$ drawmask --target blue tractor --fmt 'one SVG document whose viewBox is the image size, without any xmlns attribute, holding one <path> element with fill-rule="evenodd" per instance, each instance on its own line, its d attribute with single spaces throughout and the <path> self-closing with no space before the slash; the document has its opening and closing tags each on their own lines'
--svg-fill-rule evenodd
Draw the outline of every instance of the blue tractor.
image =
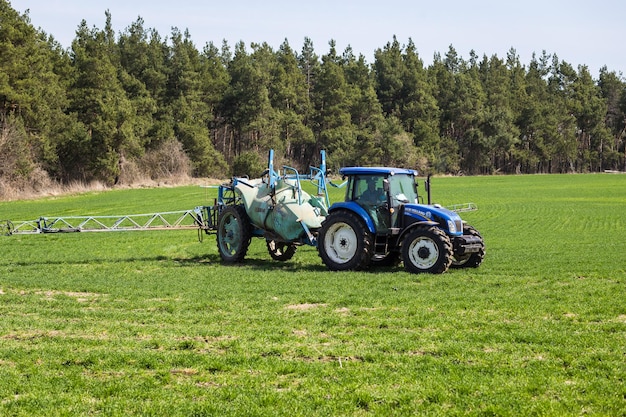
<svg viewBox="0 0 626 417">
<path fill-rule="evenodd" d="M 430 202 L 430 176 L 426 182 L 428 194 L 428 204 L 419 204 L 416 179 L 417 172 L 413 170 L 382 167 L 347 167 L 340 170 L 346 182 L 345 201 L 332 204 L 319 230 L 317 240 L 319 255 L 326 266 L 331 270 L 363 270 L 375 265 L 386 266 L 398 265 L 401 261 L 407 271 L 413 273 L 443 273 L 451 267 L 478 267 L 484 258 L 485 248 L 483 239 L 476 229 L 464 223 L 458 213 Z"/>
</svg>

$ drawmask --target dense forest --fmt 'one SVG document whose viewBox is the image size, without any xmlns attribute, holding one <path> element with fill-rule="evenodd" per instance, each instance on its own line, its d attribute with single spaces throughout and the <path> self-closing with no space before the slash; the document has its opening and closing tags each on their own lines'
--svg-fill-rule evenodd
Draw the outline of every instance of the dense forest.
<svg viewBox="0 0 626 417">
<path fill-rule="evenodd" d="M 460 57 L 452 46 L 426 67 L 411 39 L 403 45 L 395 37 L 374 52 L 374 63 L 368 63 L 349 48 L 339 53 L 331 39 L 327 52 L 320 57 L 307 37 L 299 53 L 286 41 L 275 51 L 267 43 L 206 45 L 199 51 L 188 32 L 175 29 L 165 39 L 139 19 L 119 34 L 113 32 L 110 12 L 106 12 L 103 30 L 80 22 L 70 48 L 64 49 L 53 36 L 33 27 L 27 14 L 15 12 L 8 0 L 0 0 L 0 187 L 30 187 L 43 182 L 99 181 L 108 184 L 187 173 L 195 176 L 225 178 L 234 174 L 260 174 L 268 148 L 275 148 L 280 163 L 306 169 L 321 149 L 326 149 L 331 167 L 354 165 L 390 165 L 416 168 L 423 172 L 462 174 L 591 172 L 626 169 L 626 83 L 621 73 L 602 68 L 596 80 L 584 64 L 575 68 L 552 53 L 536 54 L 524 65 L 512 48 L 505 58 L 470 53 L 469 58 Z"/>
</svg>

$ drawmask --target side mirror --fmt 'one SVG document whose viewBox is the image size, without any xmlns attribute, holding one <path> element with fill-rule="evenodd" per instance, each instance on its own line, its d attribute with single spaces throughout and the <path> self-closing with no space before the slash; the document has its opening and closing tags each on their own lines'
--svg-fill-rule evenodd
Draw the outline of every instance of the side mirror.
<svg viewBox="0 0 626 417">
<path fill-rule="evenodd" d="M 390 190 L 390 183 L 388 179 L 384 179 L 383 182 L 383 187 L 384 191 L 388 193 Z"/>
</svg>

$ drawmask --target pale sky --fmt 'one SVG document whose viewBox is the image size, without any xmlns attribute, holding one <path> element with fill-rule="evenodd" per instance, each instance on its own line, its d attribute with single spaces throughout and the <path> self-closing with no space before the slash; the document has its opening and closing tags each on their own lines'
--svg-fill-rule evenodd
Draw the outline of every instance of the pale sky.
<svg viewBox="0 0 626 417">
<path fill-rule="evenodd" d="M 529 64 L 533 51 L 539 56 L 543 50 L 556 55 L 576 68 L 582 64 L 587 65 L 596 80 L 601 67 L 606 65 L 610 71 L 626 74 L 626 0 L 528 0 L 511 2 L 506 0 L 450 0 L 446 1 L 400 0 L 258 0 L 187 1 L 183 0 L 10 0 L 12 7 L 22 13 L 29 9 L 30 23 L 51 35 L 68 49 L 83 18 L 90 27 L 104 28 L 106 10 L 111 11 L 113 28 L 119 35 L 140 16 L 144 19 L 144 28 L 155 28 L 163 39 L 170 36 L 172 26 L 183 32 L 188 29 L 195 45 L 200 51 L 208 41 L 221 48 L 222 40 L 226 40 L 233 51 L 236 43 L 242 40 L 249 49 L 250 42 L 267 42 L 275 51 L 286 38 L 291 46 L 299 54 L 305 37 L 310 37 L 318 57 L 329 52 L 329 40 L 334 39 L 339 55 L 349 44 L 357 56 L 363 53 L 368 63 L 373 63 L 374 50 L 383 47 L 396 36 L 402 46 L 412 39 L 423 62 L 430 66 L 435 51 L 444 56 L 451 44 L 466 61 L 472 49 L 481 57 L 495 55 L 505 59 L 510 47 L 515 48 L 523 65 Z"/>
</svg>

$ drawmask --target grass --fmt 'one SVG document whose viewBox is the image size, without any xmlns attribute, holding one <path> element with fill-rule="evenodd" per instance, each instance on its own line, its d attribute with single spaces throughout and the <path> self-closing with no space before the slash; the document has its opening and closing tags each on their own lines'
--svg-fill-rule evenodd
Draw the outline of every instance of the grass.
<svg viewBox="0 0 626 417">
<path fill-rule="evenodd" d="M 462 215 L 486 238 L 487 256 L 479 269 L 454 270 L 442 275 L 410 275 L 401 268 L 331 274 L 323 266 L 314 248 L 301 247 L 290 262 L 271 262 L 262 240 L 254 240 L 245 263 L 239 266 L 220 265 L 214 236 L 199 244 L 193 231 L 45 235 L 0 237 L 0 415 L 178 415 L 182 416 L 295 415 L 625 415 L 626 405 L 626 237 L 626 175 L 555 175 L 541 176 L 434 178 L 433 199 L 445 205 L 473 201 L 480 210 Z M 25 220 L 44 215 L 121 214 L 184 209 L 211 203 L 213 190 L 194 187 L 89 193 L 68 197 L 0 203 L 0 219 Z M 332 200 L 342 198 L 336 190 Z"/>
</svg>

